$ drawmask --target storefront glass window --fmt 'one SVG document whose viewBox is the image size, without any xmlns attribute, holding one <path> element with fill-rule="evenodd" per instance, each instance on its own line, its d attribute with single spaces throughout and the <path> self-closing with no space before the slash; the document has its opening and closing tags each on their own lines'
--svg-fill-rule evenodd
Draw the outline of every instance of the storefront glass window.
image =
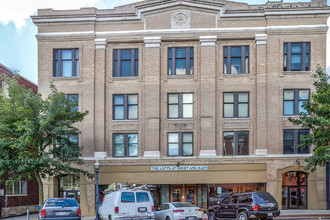
<svg viewBox="0 0 330 220">
<path fill-rule="evenodd" d="M 198 185 L 198 205 L 196 206 L 201 207 L 207 207 L 207 185 Z"/>
<path fill-rule="evenodd" d="M 161 199 L 160 204 L 162 204 L 170 201 L 170 197 L 169 190 L 170 192 L 169 187 L 169 185 L 161 185 L 160 190 Z"/>
<path fill-rule="evenodd" d="M 217 204 L 221 201 L 227 196 L 232 194 L 248 192 L 265 191 L 265 183 L 241 183 L 239 184 L 210 184 L 209 187 L 209 202 L 208 206 L 210 207 Z"/>
</svg>

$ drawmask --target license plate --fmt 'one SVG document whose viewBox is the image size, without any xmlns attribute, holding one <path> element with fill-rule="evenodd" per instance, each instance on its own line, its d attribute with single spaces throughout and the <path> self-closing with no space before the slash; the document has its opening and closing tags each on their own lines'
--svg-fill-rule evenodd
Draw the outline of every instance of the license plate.
<svg viewBox="0 0 330 220">
<path fill-rule="evenodd" d="M 191 217 L 186 217 L 185 220 L 195 220 L 197 218 L 193 216 Z"/>
<path fill-rule="evenodd" d="M 60 216 L 64 216 L 69 215 L 69 212 L 56 212 L 55 215 Z"/>
<path fill-rule="evenodd" d="M 139 207 L 138 210 L 140 212 L 146 212 L 147 210 L 147 208 L 145 207 Z"/>
<path fill-rule="evenodd" d="M 268 213 L 268 216 L 273 216 L 273 213 Z"/>
</svg>

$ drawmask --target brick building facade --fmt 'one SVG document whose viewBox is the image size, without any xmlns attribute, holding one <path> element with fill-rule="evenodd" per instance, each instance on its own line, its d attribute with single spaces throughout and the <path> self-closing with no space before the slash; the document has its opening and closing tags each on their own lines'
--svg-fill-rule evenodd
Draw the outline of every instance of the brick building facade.
<svg viewBox="0 0 330 220">
<path fill-rule="evenodd" d="M 0 213 L 0 217 L 4 217 L 23 214 L 26 213 L 26 207 L 29 207 L 30 210 L 35 210 L 35 208 L 39 203 L 39 189 L 37 180 L 24 180 L 20 181 L 16 181 L 12 186 L 8 186 L 3 182 L 0 183 L 0 189 L 4 189 L 4 195 L 0 197 L 1 199 Z M 36 84 L 21 76 L 17 79 L 19 83 L 27 88 L 31 88 L 36 94 L 38 92 L 38 88 Z M 5 66 L 0 63 L 0 75 L 5 74 L 10 77 L 14 76 L 14 72 Z M 3 81 L 0 80 L 0 89 L 6 86 Z M 8 176 L 1 176 L 0 179 L 6 180 Z"/>
<path fill-rule="evenodd" d="M 260 6 L 228 1 L 207 0 L 203 1 L 183 0 L 147 0 L 110 9 L 82 8 L 78 10 L 64 10 L 40 9 L 32 19 L 38 27 L 39 91 L 46 96 L 49 92 L 49 84 L 53 83 L 62 93 L 78 95 L 79 110 L 90 112 L 79 126 L 82 132 L 79 138 L 79 144 L 84 147 L 82 155 L 86 162 L 84 168 L 93 172 L 94 161 L 98 159 L 101 165 L 99 179 L 100 187 L 104 188 L 115 182 L 155 185 L 153 193 L 156 206 L 166 201 L 189 201 L 203 208 L 207 208 L 229 193 L 260 190 L 270 192 L 279 202 L 281 209 L 326 209 L 326 172 L 323 167 L 312 173 L 304 171 L 304 159 L 310 155 L 312 148 L 304 151 L 297 148 L 300 136 L 310 131 L 291 124 L 287 118 L 299 116 L 301 102 L 308 99 L 313 89 L 313 73 L 317 64 L 326 67 L 326 44 L 327 22 L 330 12 L 325 0 L 314 0 L 302 3 L 269 2 Z M 93 215 L 95 211 L 95 182 L 80 176 L 79 192 L 83 215 Z M 59 181 L 57 177 L 49 177 L 45 182 L 45 196 L 59 196 Z"/>
</svg>

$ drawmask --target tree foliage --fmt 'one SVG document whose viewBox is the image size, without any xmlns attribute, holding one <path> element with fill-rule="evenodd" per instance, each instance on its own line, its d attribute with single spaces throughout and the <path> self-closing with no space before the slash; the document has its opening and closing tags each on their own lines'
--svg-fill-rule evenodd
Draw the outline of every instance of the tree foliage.
<svg viewBox="0 0 330 220">
<path fill-rule="evenodd" d="M 329 77 L 322 68 L 318 65 L 316 69 L 316 73 L 313 75 L 316 79 L 313 84 L 316 90 L 314 94 L 312 92 L 310 100 L 303 103 L 302 107 L 307 110 L 308 113 L 300 113 L 299 119 L 288 118 L 293 124 L 300 125 L 305 128 L 310 128 L 310 134 L 302 137 L 300 143 L 298 147 L 303 148 L 307 146 L 313 146 L 313 151 L 312 156 L 305 159 L 307 164 L 305 168 L 307 170 L 315 171 L 318 166 L 325 166 L 326 162 L 330 162 L 330 135 L 329 137 L 330 124 L 329 120 L 330 116 L 330 96 Z"/>
<path fill-rule="evenodd" d="M 80 134 L 80 132 L 75 123 L 82 121 L 88 112 L 83 112 L 73 111 L 77 101 L 67 99 L 64 94 L 57 91 L 55 87 L 51 84 L 51 92 L 44 100 L 40 94 L 34 94 L 32 90 L 18 84 L 17 77 L 10 78 L 3 76 L 3 80 L 8 86 L 8 92 L 0 91 L 0 176 L 5 174 L 9 176 L 7 182 L 11 183 L 16 180 L 37 178 L 39 186 L 39 203 L 42 204 L 43 200 L 43 187 L 41 179 L 48 175 L 53 176 L 64 174 L 83 174 L 92 177 L 88 172 L 79 168 L 79 165 L 83 164 L 83 160 L 79 157 L 81 153 L 81 148 L 71 138 Z M 7 93 L 11 97 L 6 96 Z"/>
</svg>

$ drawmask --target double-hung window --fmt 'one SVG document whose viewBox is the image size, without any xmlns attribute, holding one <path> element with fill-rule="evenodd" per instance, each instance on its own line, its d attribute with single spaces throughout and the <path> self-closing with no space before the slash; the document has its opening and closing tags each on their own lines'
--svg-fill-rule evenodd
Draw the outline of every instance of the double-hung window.
<svg viewBox="0 0 330 220">
<path fill-rule="evenodd" d="M 185 47 L 183 48 L 168 48 L 168 75 L 193 75 L 194 73 L 193 69 L 194 63 L 194 52 L 193 47 Z"/>
<path fill-rule="evenodd" d="M 192 156 L 193 154 L 193 133 L 191 132 L 180 132 L 178 133 L 168 133 L 168 156 Z"/>
<path fill-rule="evenodd" d="M 284 129 L 283 134 L 283 154 L 308 154 L 309 152 L 309 147 L 307 146 L 303 148 L 305 149 L 298 148 L 298 146 L 300 143 L 300 141 L 301 137 L 309 134 L 309 130 L 307 129 Z"/>
<path fill-rule="evenodd" d="M 224 46 L 223 49 L 223 68 L 224 74 L 248 74 L 249 72 L 249 46 Z"/>
<path fill-rule="evenodd" d="M 79 68 L 79 49 L 55 49 L 54 52 L 53 74 L 54 77 L 73 77 L 78 76 Z"/>
<path fill-rule="evenodd" d="M 224 92 L 223 95 L 224 102 L 223 103 L 223 112 L 224 110 L 223 117 L 226 118 L 244 118 L 249 117 L 249 93 L 247 92 Z"/>
<path fill-rule="evenodd" d="M 283 60 L 283 71 L 309 71 L 310 69 L 310 42 L 296 43 L 287 42 L 289 43 L 284 43 L 283 53 L 284 51 Z"/>
<path fill-rule="evenodd" d="M 114 50 L 113 59 L 113 64 L 114 62 L 113 69 L 113 77 L 123 77 L 138 76 L 138 49 L 116 49 Z"/>
<path fill-rule="evenodd" d="M 223 155 L 249 155 L 249 132 L 247 131 L 238 131 L 236 132 L 225 132 L 223 133 L 224 137 L 223 138 Z"/>
<path fill-rule="evenodd" d="M 78 112 L 78 94 L 67 94 L 65 95 L 67 99 L 71 102 L 73 102 L 74 106 L 72 106 L 72 111 L 74 112 Z"/>
<path fill-rule="evenodd" d="M 303 113 L 309 114 L 308 113 L 302 106 L 302 105 L 304 102 L 309 100 L 309 96 L 310 90 L 308 89 L 286 89 L 284 90 L 283 101 L 283 114 L 286 115 L 298 115 L 302 112 Z"/>
<path fill-rule="evenodd" d="M 119 95 L 113 95 L 113 119 L 116 120 L 134 120 L 138 119 L 138 95 L 136 94 L 123 94 Z"/>
<path fill-rule="evenodd" d="M 138 155 L 138 134 L 113 134 L 113 153 L 114 157 L 137 157 Z"/>
<path fill-rule="evenodd" d="M 176 93 L 174 94 L 168 94 L 168 118 L 171 119 L 191 118 L 193 118 L 193 93 Z"/>
<path fill-rule="evenodd" d="M 6 195 L 26 195 L 27 193 L 27 181 L 16 181 L 12 184 L 10 184 L 6 185 Z"/>
</svg>

